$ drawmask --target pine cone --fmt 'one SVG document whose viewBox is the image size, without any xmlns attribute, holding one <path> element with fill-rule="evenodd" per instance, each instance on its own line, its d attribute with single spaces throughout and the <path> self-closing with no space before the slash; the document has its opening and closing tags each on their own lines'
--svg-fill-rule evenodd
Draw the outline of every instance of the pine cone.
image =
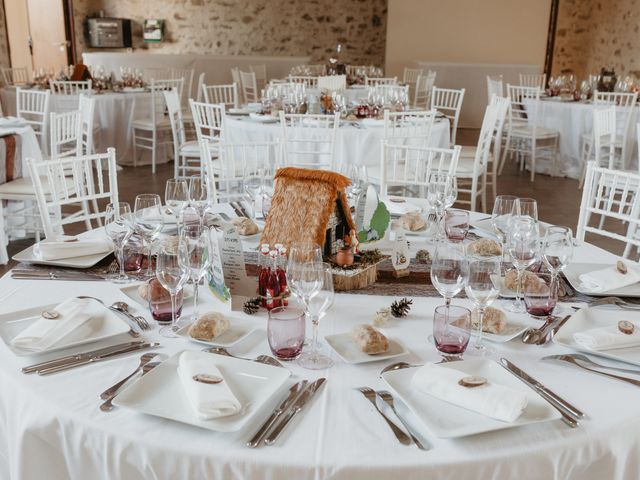
<svg viewBox="0 0 640 480">
<path fill-rule="evenodd" d="M 391 305 L 391 313 L 394 317 L 399 318 L 403 317 L 407 315 L 411 308 L 412 303 L 413 303 L 411 299 L 403 298 L 398 301 L 394 301 Z"/>
<path fill-rule="evenodd" d="M 258 311 L 260 307 L 261 299 L 258 297 L 253 297 L 245 302 L 243 305 L 243 312 L 249 315 L 255 314 Z"/>
</svg>

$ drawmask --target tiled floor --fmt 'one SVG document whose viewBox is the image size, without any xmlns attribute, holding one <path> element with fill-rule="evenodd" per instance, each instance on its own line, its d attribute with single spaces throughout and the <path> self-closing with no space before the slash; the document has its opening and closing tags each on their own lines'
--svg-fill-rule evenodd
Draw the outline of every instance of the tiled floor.
<svg viewBox="0 0 640 480">
<path fill-rule="evenodd" d="M 552 224 L 567 225 L 574 229 L 577 223 L 582 191 L 578 187 L 578 181 L 570 179 L 540 175 L 536 176 L 535 182 L 530 181 L 528 172 L 520 172 L 513 164 L 507 164 L 503 173 L 498 179 L 498 194 L 512 194 L 517 196 L 534 198 L 538 201 L 539 219 Z M 137 193 L 159 193 L 163 198 L 166 179 L 173 177 L 173 163 L 158 166 L 156 175 L 152 175 L 149 167 L 125 167 L 118 175 L 120 199 L 132 204 Z M 594 237 L 586 237 L 590 241 L 617 254 L 622 253 L 623 246 L 621 242 Z M 461 129 L 458 133 L 458 138 L 462 144 L 472 144 L 477 140 L 478 131 Z M 34 240 L 22 240 L 10 243 L 9 248 L 10 256 L 29 246 Z M 12 266 L 11 262 L 8 266 L 0 266 L 0 275 Z M 491 209 L 494 199 L 489 195 L 487 208 Z"/>
</svg>

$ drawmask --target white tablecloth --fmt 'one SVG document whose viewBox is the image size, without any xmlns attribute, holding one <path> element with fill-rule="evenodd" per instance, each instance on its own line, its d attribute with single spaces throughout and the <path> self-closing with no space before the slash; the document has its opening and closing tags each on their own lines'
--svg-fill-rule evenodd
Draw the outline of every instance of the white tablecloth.
<svg viewBox="0 0 640 480">
<path fill-rule="evenodd" d="M 150 92 L 138 93 L 117 93 L 110 92 L 92 95 L 96 100 L 94 125 L 100 125 L 100 132 L 95 138 L 95 152 L 106 152 L 107 148 L 112 147 L 116 148 L 117 159 L 120 164 L 133 165 L 132 148 L 132 134 L 131 125 L 133 120 L 139 118 L 149 118 L 151 110 L 151 96 Z M 78 109 L 78 97 L 74 95 L 51 95 L 51 111 L 59 113 Z M 0 97 L 5 112 L 9 115 L 15 115 L 16 111 L 15 88 L 1 88 Z M 142 155 L 138 163 L 142 165 L 150 163 L 150 155 Z M 165 163 L 168 159 L 159 154 L 158 163 Z"/>
<path fill-rule="evenodd" d="M 361 124 L 357 127 L 351 125 L 347 122 L 342 122 L 336 133 L 336 157 L 339 164 L 348 164 L 365 165 L 369 167 L 380 167 L 381 143 L 384 131 L 383 122 L 379 125 L 371 126 Z M 233 143 L 259 142 L 273 140 L 281 137 L 281 125 L 277 123 L 263 123 L 255 121 L 247 117 L 227 116 L 225 122 L 227 141 Z M 444 119 L 436 122 L 433 127 L 430 145 L 433 147 L 448 148 L 450 135 L 448 120 Z"/>
<path fill-rule="evenodd" d="M 551 479 L 610 480 L 640 477 L 640 404 L 636 387 L 556 364 L 539 361 L 541 356 L 564 351 L 558 346 L 526 346 L 517 341 L 491 346 L 589 415 L 577 429 L 571 429 L 559 420 L 454 440 L 441 440 L 425 434 L 434 447 L 430 452 L 399 445 L 369 402 L 353 389 L 358 386 L 385 387 L 377 373 L 391 361 L 349 366 L 336 358 L 336 364 L 328 371 L 312 372 L 287 363 L 295 377 L 313 379 L 324 376 L 329 380 L 304 413 L 287 429 L 275 446 L 249 450 L 244 444 L 258 426 L 253 423 L 245 430 L 231 434 L 215 433 L 119 408 L 107 414 L 100 411 L 98 393 L 131 371 L 137 364 L 138 354 L 45 377 L 19 373 L 32 359 L 15 357 L 0 343 L 0 478 L 14 480 L 88 478 L 94 480 L 120 478 L 124 479 L 249 478 L 253 480 L 290 478 L 364 480 L 395 478 L 410 479 Z M 61 301 L 71 295 L 89 294 L 107 301 L 128 300 L 114 284 L 93 282 L 15 281 L 7 275 L 0 280 L 0 312 Z M 434 307 L 443 301 L 435 298 L 415 298 L 411 314 L 387 327 L 387 335 L 400 338 L 411 354 L 402 359 L 415 364 L 439 359 L 435 350 L 428 342 Z M 349 331 L 356 323 L 369 322 L 374 311 L 392 302 L 390 297 L 341 294 L 320 325 L 320 335 Z M 262 312 L 251 318 L 260 331 L 231 350 L 234 354 L 250 357 L 269 353 L 265 335 L 266 317 Z M 144 336 L 162 342 L 161 352 L 172 354 L 183 349 L 201 350 L 202 346 L 179 339 L 166 339 L 157 335 L 157 328 Z M 613 256 L 587 243 L 576 249 L 576 261 L 604 262 Z M 203 311 L 218 308 L 210 295 L 205 292 Z M 148 317 L 147 309 L 136 307 L 135 311 Z M 455 304 L 469 304 L 468 300 L 454 300 Z"/>
</svg>

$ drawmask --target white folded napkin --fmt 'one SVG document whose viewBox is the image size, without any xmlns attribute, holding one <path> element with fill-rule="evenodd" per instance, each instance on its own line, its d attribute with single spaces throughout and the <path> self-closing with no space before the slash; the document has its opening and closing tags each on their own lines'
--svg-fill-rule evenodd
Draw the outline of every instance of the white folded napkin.
<svg viewBox="0 0 640 480">
<path fill-rule="evenodd" d="M 421 210 L 421 207 L 406 200 L 402 201 L 394 201 L 390 199 L 399 200 L 395 197 L 381 197 L 381 199 L 384 203 L 391 215 L 403 215 L 407 213 L 419 211 Z"/>
<path fill-rule="evenodd" d="M 241 411 L 241 405 L 230 389 L 225 380 L 217 384 L 206 384 L 193 380 L 194 375 L 205 374 L 224 378 L 217 367 L 213 363 L 210 355 L 197 352 L 186 351 L 181 354 L 179 361 L 178 374 L 190 403 L 200 419 L 206 420 L 233 415 Z"/>
<path fill-rule="evenodd" d="M 16 117 L 10 116 L 6 116 L 8 117 L 0 117 L 0 128 L 20 127 L 21 126 L 26 125 L 26 123 L 23 119 Z"/>
<path fill-rule="evenodd" d="M 595 328 L 573 334 L 574 341 L 580 345 L 591 350 L 598 351 L 618 349 L 623 348 L 640 346 L 640 326 L 633 321 L 635 328 L 633 334 L 624 334 L 618 328 L 617 324 L 605 327 Z"/>
<path fill-rule="evenodd" d="M 615 264 L 602 269 L 579 275 L 580 281 L 584 287 L 593 292 L 600 293 L 617 289 L 640 282 L 640 268 L 634 265 L 629 261 L 624 261 L 628 273 L 624 274 L 617 271 Z"/>
<path fill-rule="evenodd" d="M 86 307 L 89 300 L 73 298 L 66 301 L 56 306 L 53 310 L 58 313 L 58 317 L 54 319 L 47 319 L 42 316 L 13 339 L 11 342 L 14 347 L 35 352 L 42 352 L 54 346 L 78 328 L 85 324 L 91 317 L 83 311 Z"/>
<path fill-rule="evenodd" d="M 108 240 L 101 238 L 92 238 L 90 239 L 79 239 L 75 241 L 51 240 L 44 240 L 35 245 L 33 251 L 35 256 L 41 260 L 56 260 L 105 253 L 111 251 L 111 245 Z"/>
<path fill-rule="evenodd" d="M 428 394 L 442 400 L 486 416 L 505 422 L 512 423 L 520 416 L 527 404 L 527 397 L 525 393 L 490 381 L 483 385 L 471 388 L 459 385 L 459 380 L 470 375 L 452 368 L 447 368 L 433 364 L 427 364 L 417 370 L 412 379 L 412 386 L 421 393 Z"/>
</svg>

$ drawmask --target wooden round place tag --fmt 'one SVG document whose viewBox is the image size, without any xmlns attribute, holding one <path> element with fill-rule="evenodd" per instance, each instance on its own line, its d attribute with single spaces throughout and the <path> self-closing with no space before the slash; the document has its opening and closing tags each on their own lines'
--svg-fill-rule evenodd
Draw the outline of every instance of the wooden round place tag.
<svg viewBox="0 0 640 480">
<path fill-rule="evenodd" d="M 487 383 L 487 379 L 483 377 L 479 376 L 470 376 L 462 378 L 458 381 L 459 385 L 469 388 L 474 388 L 483 385 Z"/>
<path fill-rule="evenodd" d="M 618 324 L 618 328 L 621 332 L 625 334 L 630 335 L 634 333 L 635 327 L 633 323 L 629 321 L 619 321 Z"/>
<path fill-rule="evenodd" d="M 54 310 L 48 310 L 50 311 L 45 311 L 41 314 L 43 318 L 51 320 L 56 319 L 61 315 L 56 311 Z"/>
<path fill-rule="evenodd" d="M 217 384 L 222 382 L 223 380 L 222 378 L 214 375 L 206 374 L 197 374 L 192 377 L 194 381 L 207 384 Z"/>
</svg>

